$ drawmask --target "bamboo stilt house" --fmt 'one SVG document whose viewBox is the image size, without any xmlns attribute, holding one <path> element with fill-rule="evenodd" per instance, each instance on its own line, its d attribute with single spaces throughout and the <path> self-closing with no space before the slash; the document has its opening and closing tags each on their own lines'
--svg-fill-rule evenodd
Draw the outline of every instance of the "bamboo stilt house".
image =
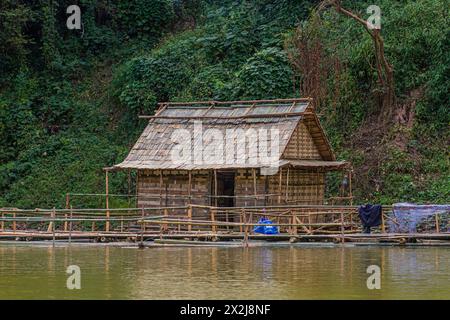
<svg viewBox="0 0 450 320">
<path fill-rule="evenodd" d="M 183 103 L 161 103 L 158 110 L 154 116 L 140 116 L 150 122 L 124 161 L 109 169 L 116 170 L 137 170 L 137 201 L 139 207 L 183 206 L 189 204 L 229 207 L 264 206 L 283 204 L 324 204 L 326 172 L 333 170 L 345 171 L 350 168 L 347 162 L 337 161 L 312 105 L 311 99 L 280 99 L 272 100 L 218 102 L 214 101 Z"/>
</svg>

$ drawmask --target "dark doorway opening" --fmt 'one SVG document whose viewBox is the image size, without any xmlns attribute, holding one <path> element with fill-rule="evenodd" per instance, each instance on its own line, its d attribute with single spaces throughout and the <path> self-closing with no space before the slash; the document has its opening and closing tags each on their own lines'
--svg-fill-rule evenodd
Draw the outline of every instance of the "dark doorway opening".
<svg viewBox="0 0 450 320">
<path fill-rule="evenodd" d="M 235 204 L 234 198 L 235 192 L 235 172 L 229 171 L 221 171 L 217 173 L 217 207 L 233 207 Z"/>
</svg>

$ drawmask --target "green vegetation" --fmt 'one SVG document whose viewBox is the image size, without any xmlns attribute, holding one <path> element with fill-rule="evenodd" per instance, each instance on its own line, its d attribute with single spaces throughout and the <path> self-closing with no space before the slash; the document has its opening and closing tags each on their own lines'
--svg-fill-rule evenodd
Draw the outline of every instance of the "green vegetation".
<svg viewBox="0 0 450 320">
<path fill-rule="evenodd" d="M 274 98 L 302 96 L 297 81 L 303 77 L 290 63 L 286 48 L 297 26 L 314 31 L 322 46 L 324 61 L 338 62 L 339 68 L 329 68 L 324 84 L 324 102 L 320 110 L 325 128 L 339 157 L 354 162 L 356 181 L 355 189 L 359 202 L 372 201 L 390 203 L 399 201 L 448 202 L 450 186 L 448 149 L 450 116 L 448 101 L 450 65 L 448 20 L 450 7 L 447 0 L 380 0 L 377 4 L 382 8 L 382 30 L 387 58 L 394 68 L 398 105 L 388 122 L 378 122 L 376 73 L 373 68 L 374 57 L 372 40 L 362 26 L 330 9 L 322 13 L 319 26 L 309 17 L 317 1 L 297 0 L 210 1 L 188 0 L 77 1 L 82 11 L 83 30 L 68 30 L 66 9 L 74 1 L 62 0 L 28 1 L 2 0 L 0 7 L 0 205 L 26 208 L 63 206 L 65 192 L 102 193 L 105 187 L 102 168 L 121 161 L 145 125 L 136 115 L 152 113 L 157 101 L 180 101 L 204 99 L 220 99 Z M 113 192 L 126 193 L 128 185 L 126 174 L 115 174 L 111 180 Z M 364 17 L 369 1 L 343 1 L 343 5 Z"/>
</svg>

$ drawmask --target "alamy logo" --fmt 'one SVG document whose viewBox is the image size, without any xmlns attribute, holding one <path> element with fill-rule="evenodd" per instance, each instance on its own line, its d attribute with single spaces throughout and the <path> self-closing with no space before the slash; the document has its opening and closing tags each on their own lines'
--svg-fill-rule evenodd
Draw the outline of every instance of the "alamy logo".
<svg viewBox="0 0 450 320">
<path fill-rule="evenodd" d="M 171 136 L 171 140 L 174 145 L 171 150 L 171 161 L 177 165 L 193 164 L 198 165 L 215 165 L 219 164 L 236 165 L 242 165 L 246 164 L 266 167 L 277 168 L 280 156 L 280 134 L 279 129 L 275 127 L 269 128 L 258 128 L 260 129 L 249 128 L 245 130 L 240 128 L 232 128 L 221 130 L 214 128 L 203 129 L 203 123 L 200 121 L 194 121 L 193 130 L 183 129 L 178 129 L 173 132 Z"/>
<path fill-rule="evenodd" d="M 78 290 L 81 289 L 81 270 L 79 266 L 75 265 L 71 265 L 67 267 L 66 272 L 66 273 L 70 275 L 66 281 L 66 285 L 67 289 L 71 290 L 76 289 Z"/>
<path fill-rule="evenodd" d="M 371 265 L 367 268 L 366 273 L 371 274 L 368 278 L 366 282 L 367 288 L 370 290 L 377 289 L 377 290 L 381 289 L 381 269 L 379 266 L 375 265 Z"/>
<path fill-rule="evenodd" d="M 381 10 L 379 6 L 375 5 L 370 5 L 367 9 L 367 14 L 371 14 L 367 20 L 367 27 L 372 30 L 375 29 L 380 30 L 381 28 Z"/>
<path fill-rule="evenodd" d="M 66 25 L 69 30 L 75 30 L 73 29 L 80 30 L 81 28 L 81 11 L 79 6 L 77 5 L 72 5 L 67 8 L 66 13 L 71 15 L 67 18 Z"/>
</svg>

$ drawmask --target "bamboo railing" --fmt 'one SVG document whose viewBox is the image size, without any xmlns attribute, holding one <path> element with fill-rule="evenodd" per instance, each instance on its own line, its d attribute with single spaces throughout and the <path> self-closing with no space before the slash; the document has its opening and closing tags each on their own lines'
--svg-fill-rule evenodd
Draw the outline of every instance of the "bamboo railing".
<svg viewBox="0 0 450 320">
<path fill-rule="evenodd" d="M 234 207 L 228 208 L 197 205 L 175 207 L 133 208 L 83 209 L 68 208 L 64 209 L 44 209 L 24 210 L 12 208 L 0 208 L 0 235 L 28 234 L 55 234 L 66 235 L 70 233 L 89 233 L 136 234 L 154 236 L 165 234 L 185 234 L 206 232 L 212 235 L 219 234 L 230 234 L 247 235 L 252 233 L 253 227 L 258 226 L 259 219 L 263 217 L 272 220 L 272 226 L 278 227 L 281 235 L 307 235 L 330 234 L 341 235 L 361 233 L 361 226 L 356 206 L 300 205 L 290 205 L 266 207 Z M 383 207 L 382 223 L 380 227 L 374 228 L 374 233 L 389 233 L 388 224 L 397 223 L 390 213 L 392 208 L 388 206 Z M 437 216 L 435 229 L 429 232 L 441 233 Z"/>
</svg>

